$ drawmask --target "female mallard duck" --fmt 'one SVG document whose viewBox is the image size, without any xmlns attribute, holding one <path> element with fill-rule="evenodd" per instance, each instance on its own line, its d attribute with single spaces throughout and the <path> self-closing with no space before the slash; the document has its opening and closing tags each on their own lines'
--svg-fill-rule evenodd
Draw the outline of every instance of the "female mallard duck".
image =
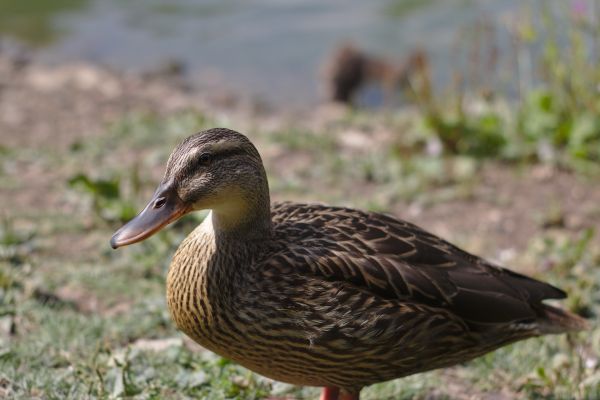
<svg viewBox="0 0 600 400">
<path fill-rule="evenodd" d="M 167 277 L 167 303 L 176 325 L 199 344 L 262 375 L 292 384 L 324 387 L 322 399 L 358 399 L 361 388 L 371 384 L 466 361 L 510 343 L 543 334 L 581 330 L 587 325 L 582 318 L 543 303 L 545 299 L 565 298 L 565 292 L 550 285 L 497 266 L 468 253 L 410 223 L 382 214 L 325 205 L 289 203 L 270 204 L 267 179 L 258 151 L 244 135 L 228 129 L 212 129 L 186 138 L 170 156 L 163 179 L 146 209 L 112 236 L 111 245 L 115 248 L 141 241 L 190 211 L 208 209 L 212 212 L 181 244 L 173 258 Z"/>
</svg>

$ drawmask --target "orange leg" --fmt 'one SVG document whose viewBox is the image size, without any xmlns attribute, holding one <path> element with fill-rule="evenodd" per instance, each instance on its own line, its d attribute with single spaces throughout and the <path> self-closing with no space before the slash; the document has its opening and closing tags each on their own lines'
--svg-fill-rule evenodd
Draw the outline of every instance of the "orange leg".
<svg viewBox="0 0 600 400">
<path fill-rule="evenodd" d="M 339 388 L 335 387 L 324 387 L 321 394 L 320 399 L 321 400 L 338 400 L 340 391 Z"/>
<path fill-rule="evenodd" d="M 338 387 L 324 387 L 321 395 L 320 400 L 359 400 L 359 393 L 349 393 L 345 391 L 341 391 Z"/>
</svg>

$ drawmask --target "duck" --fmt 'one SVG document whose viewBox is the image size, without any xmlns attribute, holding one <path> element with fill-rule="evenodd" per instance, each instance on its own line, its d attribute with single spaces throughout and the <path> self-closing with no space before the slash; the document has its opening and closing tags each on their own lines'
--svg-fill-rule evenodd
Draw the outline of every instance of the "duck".
<svg viewBox="0 0 600 400">
<path fill-rule="evenodd" d="M 113 235 L 110 242 L 114 249 L 144 240 L 182 216 L 198 210 L 210 210 L 204 220 L 182 241 L 172 258 L 166 278 L 167 305 L 177 328 L 203 347 L 268 378 L 296 385 L 322 387 L 321 400 L 358 400 L 361 389 L 372 384 L 462 363 L 517 341 L 538 336 L 585 330 L 588 321 L 566 310 L 544 303 L 549 299 L 565 299 L 565 292 L 547 283 L 517 273 L 475 256 L 411 223 L 386 214 L 330 205 L 288 202 L 271 203 L 267 176 L 258 150 L 245 135 L 226 128 L 214 128 L 190 136 L 178 145 L 168 159 L 164 176 L 148 205 Z"/>
</svg>

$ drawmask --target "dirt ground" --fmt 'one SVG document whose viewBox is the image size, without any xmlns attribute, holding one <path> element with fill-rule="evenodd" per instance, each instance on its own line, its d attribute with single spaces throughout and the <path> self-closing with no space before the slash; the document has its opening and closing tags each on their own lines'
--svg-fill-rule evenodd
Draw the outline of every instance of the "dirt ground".
<svg viewBox="0 0 600 400">
<path fill-rule="evenodd" d="M 264 126 L 270 129 L 274 126 L 285 124 L 287 120 L 270 115 L 257 114 L 247 105 L 226 107 L 218 100 L 190 90 L 180 78 L 123 74 L 87 64 L 75 64 L 53 67 L 18 63 L 14 60 L 0 57 L 0 127 L 1 147 L 6 150 L 25 151 L 28 155 L 11 162 L 4 169 L 13 184 L 0 186 L 0 199 L 8 215 L 73 214 L 73 205 L 64 199 L 64 183 L 73 172 L 68 162 L 68 150 L 73 144 L 105 133 L 105 126 L 125 115 L 139 111 L 164 115 L 191 108 L 213 115 L 226 115 L 241 126 Z M 577 232 L 589 227 L 600 227 L 600 185 L 597 179 L 580 177 L 548 166 L 537 166 L 521 169 L 489 162 L 477 175 L 477 182 L 470 196 L 427 204 L 398 202 L 388 211 L 420 224 L 444 237 L 460 241 L 468 237 L 473 251 L 480 250 L 497 259 L 510 258 L 511 253 L 523 248 L 529 239 L 542 230 L 556 227 Z M 263 153 L 268 168 L 295 168 L 289 156 L 267 151 Z M 378 190 L 374 185 L 361 185 L 347 190 L 351 203 L 353 198 L 367 198 Z M 297 119 L 314 127 L 332 122 L 322 111 Z M 50 169 L 36 155 L 52 152 L 65 159 Z M 370 141 L 369 133 L 353 133 L 359 140 Z M 284 195 L 274 193 L 274 199 L 285 199 Z"/>
</svg>

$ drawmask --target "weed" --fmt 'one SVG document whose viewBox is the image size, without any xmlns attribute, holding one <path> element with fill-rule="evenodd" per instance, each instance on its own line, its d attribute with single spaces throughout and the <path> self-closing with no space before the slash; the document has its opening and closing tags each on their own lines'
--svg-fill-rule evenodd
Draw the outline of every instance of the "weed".
<svg viewBox="0 0 600 400">
<path fill-rule="evenodd" d="M 94 179 L 84 174 L 80 173 L 70 178 L 68 182 L 70 187 L 79 189 L 88 195 L 92 202 L 92 208 L 95 214 L 102 220 L 110 223 L 119 222 L 123 223 L 133 218 L 136 214 L 136 209 L 133 201 L 122 197 L 121 190 L 122 180 L 119 176 L 108 179 Z M 137 169 L 133 169 L 131 174 L 130 185 L 134 194 L 139 194 L 139 182 Z"/>
<path fill-rule="evenodd" d="M 513 160 L 538 160 L 589 173 L 600 173 L 600 91 L 596 88 L 600 76 L 596 64 L 599 22 L 580 13 L 570 13 L 565 4 L 559 2 L 554 8 L 542 5 L 534 14 L 542 16 L 542 24 L 527 19 L 514 23 L 514 40 L 518 48 L 515 53 L 533 60 L 536 69 L 530 71 L 531 78 L 518 83 L 520 99 L 507 109 L 501 101 L 494 101 L 496 94 L 503 91 L 503 87 L 490 87 L 488 82 L 478 89 L 481 95 L 465 95 L 465 74 L 457 70 L 454 88 L 443 94 L 433 91 L 429 69 L 425 68 L 414 72 L 411 81 L 409 97 L 417 105 L 427 133 L 438 138 L 448 153 Z M 491 39 L 486 48 L 491 55 L 474 57 L 468 70 L 493 70 L 498 62 L 495 43 Z M 474 40 L 473 47 L 481 47 L 480 36 L 493 37 L 482 31 Z M 516 59 L 517 65 L 525 61 Z"/>
</svg>

